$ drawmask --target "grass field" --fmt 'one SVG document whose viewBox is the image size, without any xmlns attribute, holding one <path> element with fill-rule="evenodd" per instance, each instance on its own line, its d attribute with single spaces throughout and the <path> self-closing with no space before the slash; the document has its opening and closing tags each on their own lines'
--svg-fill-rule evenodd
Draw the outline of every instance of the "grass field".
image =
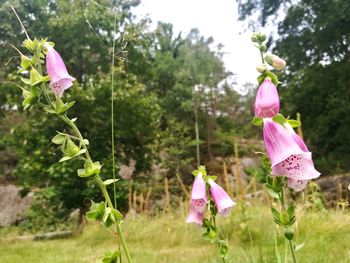
<svg viewBox="0 0 350 263">
<path fill-rule="evenodd" d="M 186 225 L 185 220 L 185 213 L 181 211 L 172 214 L 153 217 L 140 216 L 132 219 L 126 219 L 123 228 L 135 263 L 178 263 L 182 262 L 199 263 L 221 262 L 216 256 L 216 249 L 215 244 L 211 244 L 201 238 L 202 230 L 194 225 Z M 48 241 L 20 241 L 15 239 L 16 231 L 7 231 L 3 229 L 0 239 L 0 263 L 68 263 L 97 262 L 107 249 L 113 250 L 114 245 L 108 231 L 96 224 L 90 224 L 84 228 L 82 235 L 73 238 Z M 236 206 L 230 218 L 219 220 L 218 224 L 222 226 L 230 242 L 231 262 L 291 262 L 288 248 L 272 221 L 269 209 L 265 206 L 254 205 L 244 208 Z M 306 212 L 299 209 L 297 215 L 299 219 L 297 237 L 297 243 L 306 243 L 297 253 L 299 263 L 350 263 L 350 214 L 333 211 L 311 212 Z M 276 240 L 280 254 L 276 254 L 274 235 L 276 235 Z"/>
</svg>

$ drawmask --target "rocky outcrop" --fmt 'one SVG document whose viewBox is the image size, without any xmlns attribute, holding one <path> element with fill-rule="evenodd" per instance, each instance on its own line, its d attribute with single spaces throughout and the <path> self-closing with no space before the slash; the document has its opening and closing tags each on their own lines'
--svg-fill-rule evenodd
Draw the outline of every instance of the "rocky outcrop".
<svg viewBox="0 0 350 263">
<path fill-rule="evenodd" d="M 30 192 L 28 195 L 23 198 L 20 195 L 20 189 L 16 186 L 12 184 L 8 184 L 6 185 L 0 185 L 0 227 L 8 226 L 16 223 L 22 220 L 25 216 L 27 211 L 31 205 L 34 193 Z"/>
</svg>

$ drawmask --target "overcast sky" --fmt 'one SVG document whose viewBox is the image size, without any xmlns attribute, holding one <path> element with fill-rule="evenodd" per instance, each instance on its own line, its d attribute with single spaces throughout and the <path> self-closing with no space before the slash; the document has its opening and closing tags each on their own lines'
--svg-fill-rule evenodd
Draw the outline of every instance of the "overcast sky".
<svg viewBox="0 0 350 263">
<path fill-rule="evenodd" d="M 230 71 L 237 74 L 237 80 L 240 85 L 246 82 L 255 83 L 255 78 L 257 75 L 255 68 L 259 63 L 259 55 L 258 51 L 250 40 L 251 31 L 243 32 L 244 28 L 242 23 L 238 21 L 238 17 L 237 4 L 235 0 L 142 0 L 140 5 L 134 9 L 134 14 L 140 17 L 147 15 L 153 20 L 152 29 L 155 27 L 158 21 L 169 22 L 174 25 L 174 33 L 176 34 L 182 31 L 184 36 L 193 28 L 198 28 L 203 36 L 208 37 L 212 36 L 217 44 L 221 42 L 224 46 L 223 50 L 226 54 L 224 56 L 225 67 Z"/>
</svg>

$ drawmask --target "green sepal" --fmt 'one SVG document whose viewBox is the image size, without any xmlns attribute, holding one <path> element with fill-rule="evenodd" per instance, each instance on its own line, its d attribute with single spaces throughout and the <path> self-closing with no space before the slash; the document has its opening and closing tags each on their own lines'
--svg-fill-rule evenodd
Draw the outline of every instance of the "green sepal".
<svg viewBox="0 0 350 263">
<path fill-rule="evenodd" d="M 23 106 L 25 110 L 27 108 L 34 103 L 31 103 L 37 98 L 39 97 L 40 91 L 37 87 L 31 87 L 30 90 L 22 89 L 22 94 L 24 98 L 23 103 L 22 101 L 22 106 Z"/>
<path fill-rule="evenodd" d="M 30 63 L 32 62 L 30 58 L 24 55 L 21 55 L 21 62 L 20 66 L 24 69 L 28 69 L 32 64 Z"/>
<path fill-rule="evenodd" d="M 75 157 L 78 152 L 80 151 L 80 147 L 75 144 L 69 137 L 62 145 L 61 149 L 64 154 L 70 157 Z"/>
<path fill-rule="evenodd" d="M 116 224 L 120 222 L 123 216 L 117 209 L 111 208 L 110 217 L 111 220 Z"/>
<path fill-rule="evenodd" d="M 193 175 L 196 176 L 200 173 L 201 173 L 204 178 L 207 174 L 205 166 L 199 166 L 198 169 L 192 172 Z"/>
<path fill-rule="evenodd" d="M 251 122 L 252 124 L 252 125 L 260 127 L 263 125 L 263 119 L 258 117 L 254 117 Z"/>
<path fill-rule="evenodd" d="M 218 176 L 211 175 L 210 176 L 209 175 L 207 179 L 209 180 L 210 178 L 212 181 L 216 181 L 217 177 Z"/>
<path fill-rule="evenodd" d="M 106 206 L 104 202 L 96 203 L 92 201 L 92 203 L 90 207 L 90 209 L 86 214 L 86 218 L 90 221 L 102 220 L 105 213 L 106 207 Z"/>
<path fill-rule="evenodd" d="M 286 120 L 284 116 L 281 114 L 279 113 L 273 117 L 272 120 L 282 125 L 284 125 L 286 121 Z"/>
<path fill-rule="evenodd" d="M 259 85 L 261 85 L 263 81 L 267 78 L 270 78 L 272 83 L 276 86 L 280 83 L 279 82 L 277 75 L 276 75 L 272 72 L 268 70 L 267 71 L 259 75 L 257 78 Z"/>
<path fill-rule="evenodd" d="M 283 210 L 280 214 L 280 222 L 284 225 L 288 225 L 290 223 L 291 219 L 289 215 L 286 210 Z"/>
<path fill-rule="evenodd" d="M 292 128 L 296 128 L 301 126 L 301 122 L 300 122 L 296 120 L 290 119 L 285 120 L 290 124 Z"/>
<path fill-rule="evenodd" d="M 275 191 L 270 185 L 266 183 L 266 185 L 265 183 L 266 189 L 269 195 L 273 198 L 278 199 L 279 197 L 278 192 Z"/>
<path fill-rule="evenodd" d="M 85 153 L 86 151 L 86 149 L 81 149 L 76 155 L 72 156 L 65 156 L 60 159 L 59 162 L 63 162 L 69 160 L 78 156 Z"/>
<path fill-rule="evenodd" d="M 58 134 L 54 137 L 53 137 L 51 141 L 52 141 L 52 143 L 59 145 L 63 144 L 67 139 L 67 136 L 66 136 L 62 134 Z"/>
<path fill-rule="evenodd" d="M 295 209 L 293 205 L 289 205 L 288 210 L 287 208 L 287 212 L 291 219 L 292 218 L 295 216 Z"/>
<path fill-rule="evenodd" d="M 108 179 L 104 181 L 103 184 L 106 185 L 106 186 L 118 181 L 120 179 Z"/>
<path fill-rule="evenodd" d="M 72 101 L 67 103 L 63 103 L 63 101 L 59 98 L 57 98 L 56 101 L 55 105 L 56 107 L 56 113 L 58 114 L 62 114 L 69 110 L 75 103 L 75 101 Z"/>
<path fill-rule="evenodd" d="M 106 252 L 102 260 L 100 261 L 103 263 L 118 263 L 119 261 L 120 255 L 120 251 L 111 252 L 107 251 L 109 252 Z"/>
<path fill-rule="evenodd" d="M 274 217 L 275 218 L 279 219 L 280 217 L 280 212 L 273 206 L 271 206 L 271 211 Z"/>
<path fill-rule="evenodd" d="M 99 161 L 94 162 L 86 161 L 84 165 L 84 169 L 78 169 L 78 171 L 77 172 L 79 177 L 87 177 L 92 176 L 98 174 L 100 174 L 100 171 L 102 166 Z"/>
<path fill-rule="evenodd" d="M 30 80 L 30 85 L 33 86 L 37 85 L 43 82 L 47 82 L 49 79 L 49 77 L 47 76 L 43 77 L 33 66 L 32 69 L 30 71 L 30 75 L 29 82 Z"/>
<path fill-rule="evenodd" d="M 56 110 L 51 107 L 53 106 L 46 106 L 42 108 L 47 112 L 52 114 L 56 114 Z"/>
</svg>

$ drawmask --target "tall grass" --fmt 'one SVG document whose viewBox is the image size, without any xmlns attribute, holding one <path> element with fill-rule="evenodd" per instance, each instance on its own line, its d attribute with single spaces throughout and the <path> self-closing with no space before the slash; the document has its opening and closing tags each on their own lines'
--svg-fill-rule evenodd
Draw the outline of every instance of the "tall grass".
<svg viewBox="0 0 350 263">
<path fill-rule="evenodd" d="M 201 238 L 201 229 L 193 225 L 185 224 L 185 215 L 178 211 L 165 215 L 161 215 L 154 217 L 141 216 L 134 218 L 126 218 L 127 223 L 123 226 L 130 249 L 135 262 L 144 263 L 178 263 L 182 262 L 201 263 L 209 263 L 220 262 L 217 257 L 216 246 L 209 243 Z M 218 223 L 222 226 L 230 242 L 230 253 L 232 262 L 252 263 L 291 262 L 289 253 L 283 237 L 279 235 L 279 231 L 273 224 L 269 208 L 263 205 L 256 205 L 252 206 L 236 206 L 230 218 L 221 218 Z M 75 238 L 49 241 L 21 241 L 14 239 L 12 231 L 2 231 L 0 242 L 0 263 L 17 263 L 21 262 L 32 263 L 64 263 L 97 262 L 108 248 L 112 249 L 116 246 L 114 241 L 105 237 L 111 234 L 99 225 L 91 224 L 85 227 L 83 234 Z M 297 235 L 297 242 L 306 244 L 296 253 L 300 263 L 350 263 L 350 214 L 332 211 L 312 212 L 305 212 L 299 209 L 297 213 L 299 220 Z M 273 235 L 277 235 L 274 241 Z"/>
</svg>

